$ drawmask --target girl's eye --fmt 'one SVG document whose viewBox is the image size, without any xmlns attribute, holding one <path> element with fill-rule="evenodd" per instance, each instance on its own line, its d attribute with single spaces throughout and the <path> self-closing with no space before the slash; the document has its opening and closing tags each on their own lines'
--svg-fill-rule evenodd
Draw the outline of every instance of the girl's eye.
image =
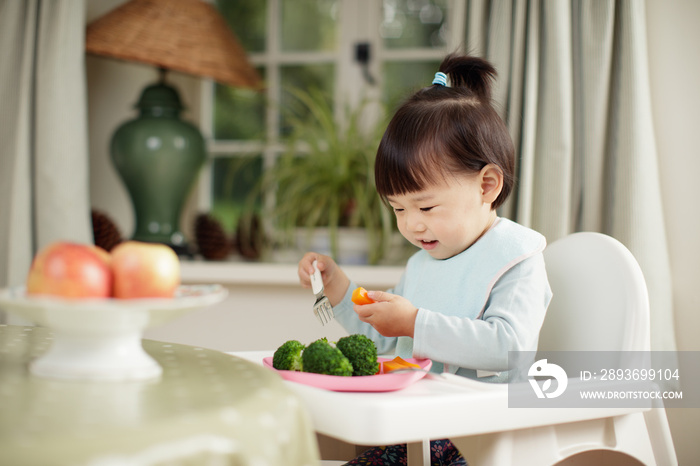
<svg viewBox="0 0 700 466">
<path fill-rule="evenodd" d="M 393 208 L 394 212 L 396 213 L 403 212 L 404 209 L 400 208 Z"/>
<path fill-rule="evenodd" d="M 419 209 L 423 212 L 427 212 L 433 209 L 434 206 L 430 206 L 432 207 L 427 207 L 421 208 Z"/>
</svg>

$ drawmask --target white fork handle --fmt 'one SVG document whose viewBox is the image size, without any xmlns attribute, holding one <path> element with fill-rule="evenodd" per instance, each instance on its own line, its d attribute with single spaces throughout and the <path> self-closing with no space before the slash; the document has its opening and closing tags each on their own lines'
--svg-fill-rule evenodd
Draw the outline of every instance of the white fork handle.
<svg viewBox="0 0 700 466">
<path fill-rule="evenodd" d="M 310 277 L 311 284 L 313 293 L 316 295 L 323 291 L 323 284 L 322 280 L 321 273 L 318 268 L 316 259 L 313 262 L 314 273 Z"/>
</svg>

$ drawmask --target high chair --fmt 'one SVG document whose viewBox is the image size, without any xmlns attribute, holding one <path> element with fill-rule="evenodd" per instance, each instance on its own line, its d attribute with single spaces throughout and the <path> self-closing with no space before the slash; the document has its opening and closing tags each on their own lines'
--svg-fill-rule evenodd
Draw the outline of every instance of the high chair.
<svg viewBox="0 0 700 466">
<path fill-rule="evenodd" d="M 630 251 L 616 239 L 599 233 L 582 232 L 572 234 L 550 244 L 544 252 L 548 277 L 554 294 L 540 336 L 538 351 L 650 351 L 650 327 L 648 293 L 642 271 Z M 493 433 L 457 439 L 455 443 L 471 465 L 512 464 L 527 465 L 580 464 L 603 464 L 607 456 L 609 464 L 675 465 L 677 461 L 664 408 L 657 407 L 621 415 L 602 412 L 597 419 L 577 420 L 582 408 L 559 409 L 560 420 L 555 424 Z"/>
</svg>

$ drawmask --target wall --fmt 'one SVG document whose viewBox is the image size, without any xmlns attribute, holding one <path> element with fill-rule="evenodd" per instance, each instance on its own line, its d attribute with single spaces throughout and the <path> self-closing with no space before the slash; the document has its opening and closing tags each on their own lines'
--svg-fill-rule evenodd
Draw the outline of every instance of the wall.
<svg viewBox="0 0 700 466">
<path fill-rule="evenodd" d="M 229 294 L 227 299 L 221 303 L 190 313 L 167 324 L 149 329 L 145 334 L 146 338 L 175 342 L 227 351 L 272 350 L 287 340 L 295 339 L 307 344 L 323 336 L 333 341 L 348 333 L 334 320 L 322 326 L 311 311 L 315 298 L 311 290 L 300 288 L 298 281 L 296 264 L 276 264 L 233 262 L 222 263 L 195 261 L 182 261 L 182 281 L 189 284 L 219 283 L 226 287 Z M 345 266 L 344 270 L 350 278 L 362 279 L 362 284 L 372 289 L 388 289 L 398 282 L 403 269 L 398 267 Z"/>
<path fill-rule="evenodd" d="M 695 24 L 700 17 L 700 3 L 695 0 L 647 0 L 649 55 L 653 104 L 660 163 L 662 188 L 674 286 L 675 322 L 679 350 L 700 350 L 700 339 L 696 337 L 700 324 L 700 288 L 697 283 L 700 272 L 700 244 L 697 240 L 700 229 L 700 217 L 687 208 L 691 200 L 700 198 L 700 184 L 695 179 L 700 170 L 700 154 L 692 137 L 700 126 L 700 92 L 697 78 L 700 74 L 700 56 L 695 47 L 700 41 L 700 28 Z M 233 299 L 211 310 L 186 317 L 180 324 L 152 330 L 149 336 L 166 338 L 173 335 L 184 342 L 199 344 L 216 339 L 218 345 L 230 338 L 231 349 L 262 348 L 251 341 L 251 328 L 263 328 L 277 332 L 292 331 L 304 338 L 316 334 L 318 326 L 309 315 L 306 306 L 308 292 L 291 286 L 230 285 Z M 113 169 L 107 155 L 108 141 L 118 124 L 134 115 L 132 108 L 142 88 L 156 79 L 156 72 L 147 66 L 115 62 L 107 59 L 89 57 L 87 61 L 91 164 L 91 193 L 93 206 L 104 209 L 112 215 L 126 234 L 130 233 L 133 223 L 128 197 Z M 696 464 L 700 458 L 700 447 L 695 434 L 700 426 L 700 413 L 694 409 L 668 411 L 680 464 Z M 184 117 L 197 121 L 198 80 L 172 73 L 171 78 L 181 91 L 183 100 L 193 108 Z M 88 22 L 122 2 L 122 0 L 88 0 Z M 334 334 L 340 330 L 325 329 Z"/>
<path fill-rule="evenodd" d="M 144 337 L 150 339 L 175 342 L 214 349 L 227 352 L 234 351 L 260 351 L 274 349 L 287 340 L 295 339 L 306 344 L 323 337 L 333 341 L 347 334 L 335 320 L 323 327 L 311 312 L 314 298 L 310 290 L 303 289 L 297 285 L 237 284 L 226 284 L 230 298 L 220 304 L 189 313 L 178 319 L 146 331 Z"/>
</svg>

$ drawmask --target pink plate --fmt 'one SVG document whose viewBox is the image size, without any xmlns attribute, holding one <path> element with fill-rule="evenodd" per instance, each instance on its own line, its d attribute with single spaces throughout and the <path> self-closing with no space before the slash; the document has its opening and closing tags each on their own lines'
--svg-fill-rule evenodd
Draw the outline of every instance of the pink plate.
<svg viewBox="0 0 700 466">
<path fill-rule="evenodd" d="M 294 371 L 279 370 L 278 372 L 283 379 L 328 390 L 352 392 L 379 392 L 399 390 L 408 386 L 425 376 L 426 372 L 420 371 L 380 374 L 369 376 L 357 376 L 349 377 L 326 375 Z M 432 366 L 432 361 L 428 359 L 421 359 L 407 358 L 407 362 L 417 364 L 426 371 Z M 272 363 L 272 357 L 265 357 L 263 361 L 263 365 L 274 370 Z M 378 358 L 379 362 L 388 361 L 388 358 Z"/>
</svg>

